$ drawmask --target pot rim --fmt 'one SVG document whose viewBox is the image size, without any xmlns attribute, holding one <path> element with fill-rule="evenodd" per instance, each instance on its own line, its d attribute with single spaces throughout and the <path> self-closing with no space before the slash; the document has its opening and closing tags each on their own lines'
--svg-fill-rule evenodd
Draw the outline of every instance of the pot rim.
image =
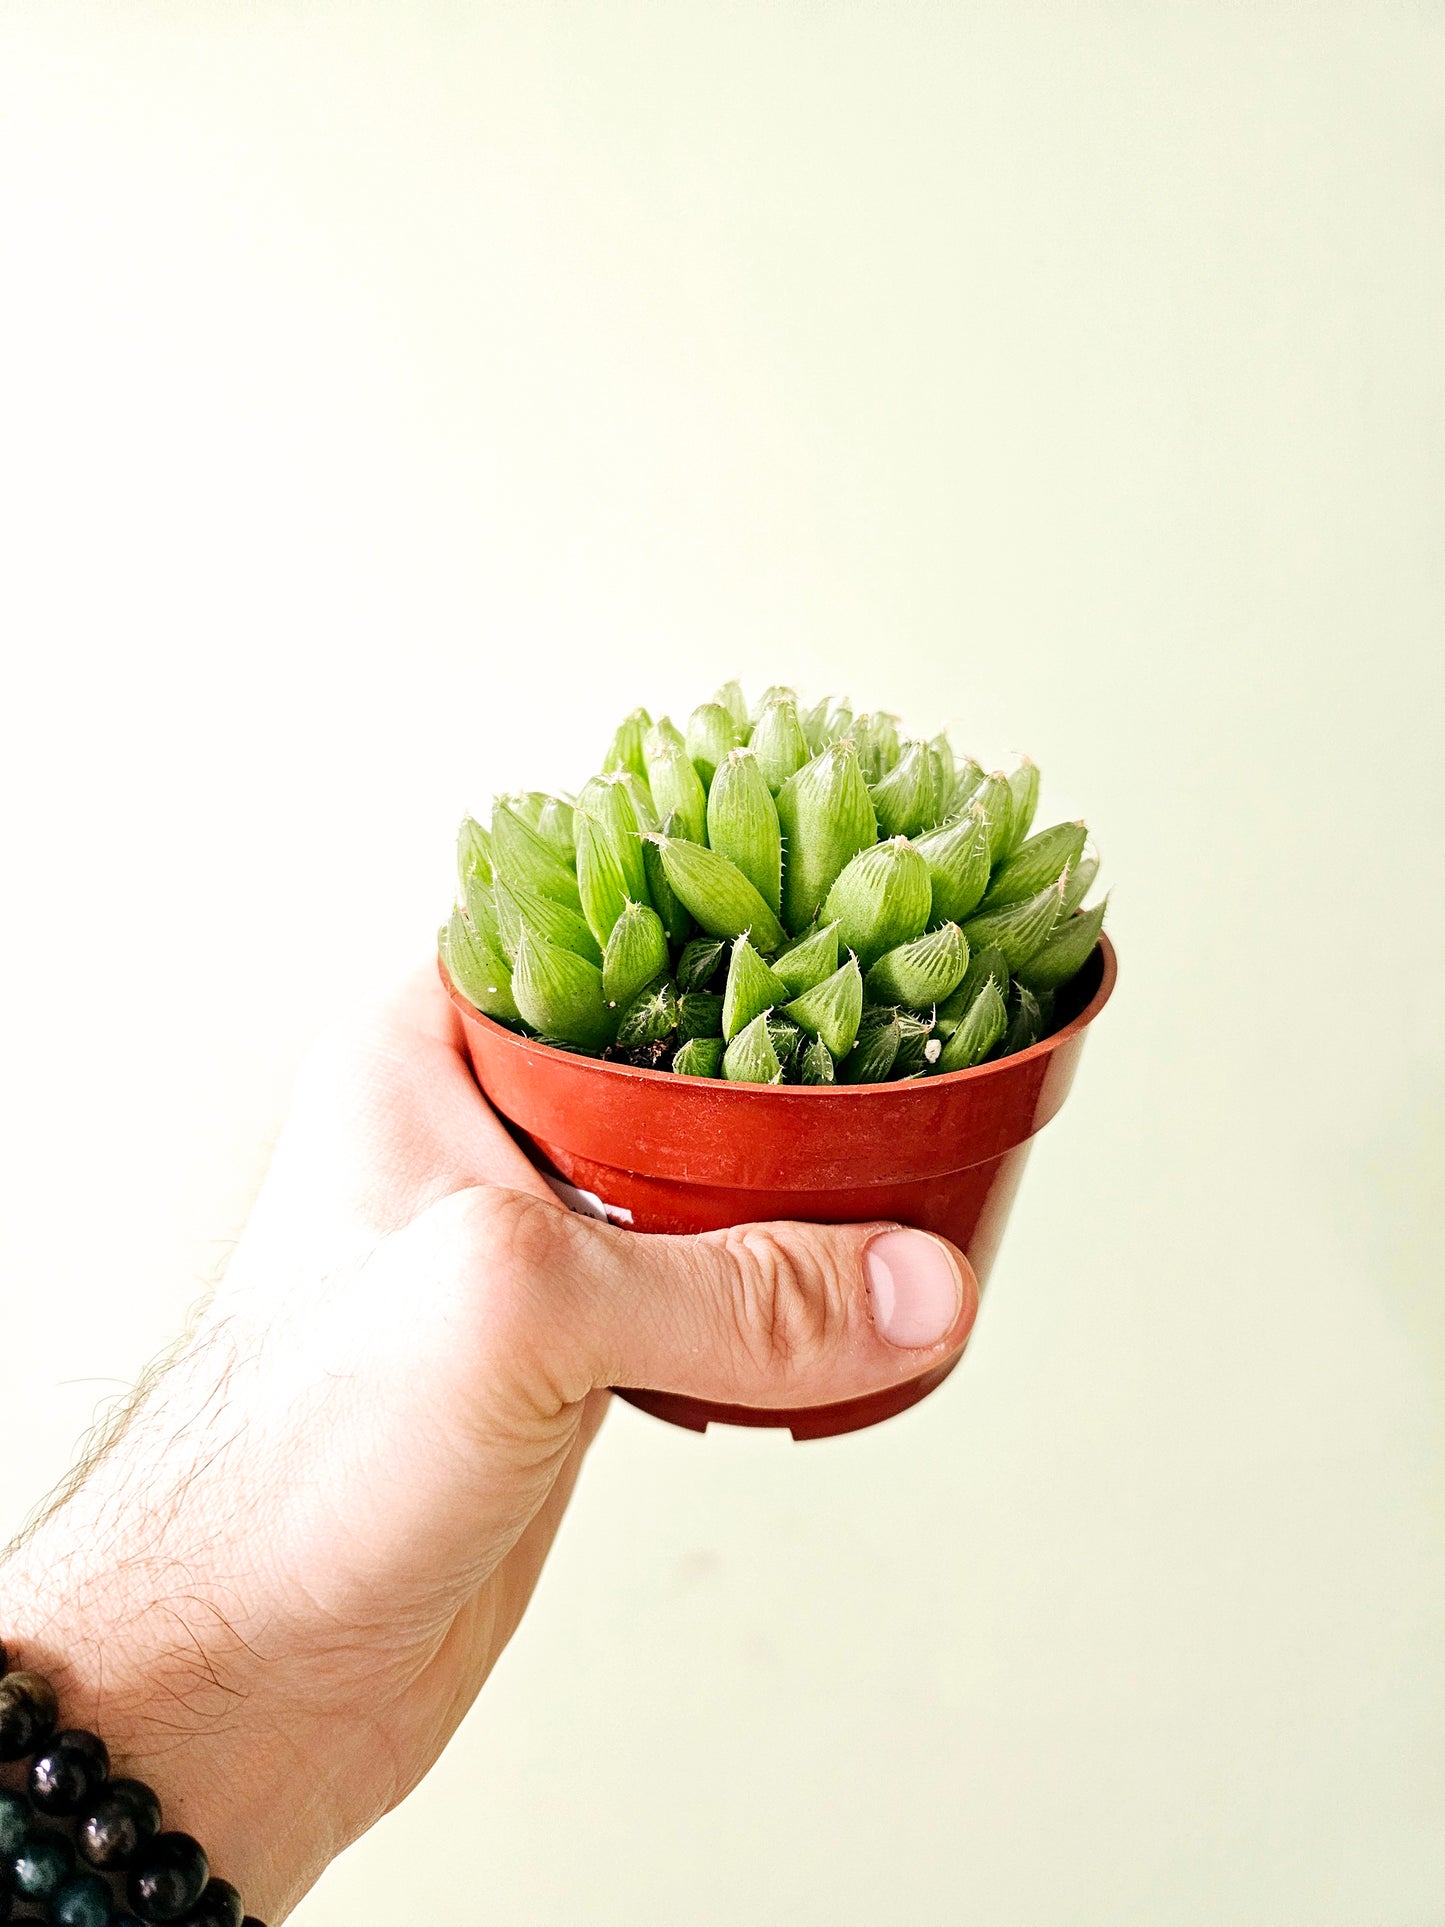
<svg viewBox="0 0 1445 1927">
<path fill-rule="evenodd" d="M 1107 1004 L 1117 981 L 1117 954 L 1107 933 L 1102 932 L 1093 954 L 1101 954 L 1100 982 L 1084 1008 L 1064 1026 L 1023 1051 L 962 1070 L 914 1079 L 863 1084 L 803 1085 L 752 1084 L 613 1063 L 584 1053 L 561 1050 L 536 1037 L 524 1036 L 480 1012 L 457 989 L 439 955 L 436 966 L 449 998 L 465 1020 L 481 1026 L 511 1044 L 529 1050 L 540 1050 L 595 1073 L 637 1082 L 700 1087 L 716 1094 L 723 1090 L 737 1094 L 739 1099 L 784 1096 L 789 1099 L 866 1101 L 887 1094 L 895 1098 L 909 1081 L 929 1090 L 960 1085 L 965 1080 L 981 1080 L 1018 1070 L 1024 1064 L 1047 1055 L 1088 1026 Z"/>
</svg>

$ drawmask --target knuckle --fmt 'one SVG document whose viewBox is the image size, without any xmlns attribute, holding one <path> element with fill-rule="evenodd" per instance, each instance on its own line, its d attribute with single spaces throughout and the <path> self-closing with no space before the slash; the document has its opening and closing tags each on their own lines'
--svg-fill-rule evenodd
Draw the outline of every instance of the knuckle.
<svg viewBox="0 0 1445 1927">
<path fill-rule="evenodd" d="M 849 1326 L 849 1295 L 836 1267 L 816 1250 L 784 1238 L 768 1226 L 738 1226 L 724 1234 L 723 1245 L 731 1261 L 729 1272 L 732 1288 L 727 1310 L 733 1334 L 752 1365 L 766 1371 L 787 1373 L 839 1342 Z"/>
</svg>

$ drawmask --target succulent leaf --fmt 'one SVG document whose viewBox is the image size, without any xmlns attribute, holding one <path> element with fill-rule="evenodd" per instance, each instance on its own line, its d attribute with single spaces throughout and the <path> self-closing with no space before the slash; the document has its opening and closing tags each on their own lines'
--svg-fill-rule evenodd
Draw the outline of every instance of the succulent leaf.
<svg viewBox="0 0 1445 1927">
<path fill-rule="evenodd" d="M 901 1029 L 896 1008 L 873 1007 L 864 1011 L 860 1020 L 856 1041 L 852 1049 L 837 1066 L 839 1081 L 847 1083 L 873 1083 L 886 1081 L 891 1073 L 901 1040 Z"/>
<path fill-rule="evenodd" d="M 672 1069 L 675 1073 L 688 1076 L 715 1078 L 720 1074 L 724 1052 L 724 1044 L 721 1036 L 694 1036 L 686 1039 L 673 1058 Z"/>
<path fill-rule="evenodd" d="M 480 823 L 468 814 L 462 821 L 458 831 L 456 849 L 457 878 L 459 895 L 464 898 L 469 879 L 475 875 L 490 885 L 493 879 L 490 836 Z"/>
<path fill-rule="evenodd" d="M 760 1013 L 787 1002 L 786 988 L 759 955 L 745 932 L 733 943 L 722 1007 L 722 1033 L 730 1041 Z"/>
<path fill-rule="evenodd" d="M 979 913 L 984 915 L 1025 900 L 1055 881 L 1078 861 L 1088 834 L 1083 822 L 1057 824 L 1029 839 L 1014 850 L 994 871 L 987 891 L 979 906 Z"/>
<path fill-rule="evenodd" d="M 702 991 L 688 991 L 679 996 L 679 1030 L 684 1038 L 723 1036 L 723 995 Z"/>
<path fill-rule="evenodd" d="M 649 784 L 659 818 L 673 818 L 673 834 L 700 844 L 707 842 L 707 795 L 701 778 L 685 750 L 674 745 L 664 745 L 648 764 Z"/>
<path fill-rule="evenodd" d="M 766 1013 L 754 1017 L 750 1024 L 727 1044 L 723 1059 L 723 1075 L 727 1080 L 763 1084 L 777 1084 L 783 1081 L 783 1067 L 775 1049 Z"/>
<path fill-rule="evenodd" d="M 1040 772 L 1033 760 L 1025 754 L 1019 765 L 1008 777 L 1011 800 L 1011 822 L 1008 855 L 1016 850 L 1028 836 L 1037 808 L 1040 790 Z"/>
<path fill-rule="evenodd" d="M 661 833 L 653 840 L 660 851 L 664 874 L 674 893 L 703 930 L 714 936 L 733 938 L 750 931 L 757 950 L 768 954 L 781 946 L 785 935 L 772 910 L 738 867 L 719 852 L 688 839 Z"/>
<path fill-rule="evenodd" d="M 775 797 L 786 781 L 810 760 L 810 751 L 800 724 L 794 701 L 789 697 L 777 698 L 764 708 L 753 728 L 749 743 L 770 793 Z"/>
<path fill-rule="evenodd" d="M 706 840 L 712 849 L 733 860 L 776 915 L 781 909 L 782 848 L 777 807 L 752 746 L 732 749 L 718 769 L 706 802 Z"/>
<path fill-rule="evenodd" d="M 618 1024 L 616 1039 L 619 1048 L 636 1050 L 664 1042 L 677 1027 L 679 1008 L 678 999 L 670 982 L 665 980 L 641 991 L 625 1009 Z"/>
<path fill-rule="evenodd" d="M 1012 973 L 1016 972 L 1047 943 L 1057 924 L 1067 880 L 1067 873 L 1025 901 L 985 915 L 976 915 L 964 925 L 964 932 L 974 950 L 995 945 L 1003 952 Z"/>
<path fill-rule="evenodd" d="M 985 983 L 992 978 L 1002 997 L 1007 997 L 1010 983 L 1010 972 L 1007 960 L 999 948 L 990 946 L 972 955 L 965 976 L 955 991 L 938 1006 L 935 1017 L 935 1027 L 939 1035 L 948 1038 L 968 1013 Z"/>
<path fill-rule="evenodd" d="M 604 771 L 630 770 L 639 776 L 645 774 L 644 743 L 646 733 L 651 726 L 651 719 L 645 707 L 632 710 L 618 727 L 603 763 Z"/>
<path fill-rule="evenodd" d="M 439 934 L 441 954 L 453 984 L 479 1011 L 500 1021 L 515 1022 L 520 1015 L 512 993 L 511 971 L 504 959 L 485 939 L 461 909 L 457 908 Z"/>
<path fill-rule="evenodd" d="M 512 979 L 512 991 L 520 1016 L 543 1037 L 590 1050 L 599 1050 L 612 1041 L 616 1020 L 605 999 L 600 969 L 582 957 L 549 942 L 524 924 L 520 933 Z"/>
<path fill-rule="evenodd" d="M 935 1072 L 944 1073 L 969 1068 L 981 1062 L 1005 1034 L 1008 1021 L 1005 1001 L 995 980 L 990 977 L 979 992 L 970 1008 L 948 1038 L 933 1067 Z"/>
<path fill-rule="evenodd" d="M 1019 982 L 1035 993 L 1050 993 L 1063 988 L 1087 962 L 1097 944 L 1103 926 L 1107 903 L 1107 899 L 1092 908 L 1063 918 L 1048 942 L 1018 968 Z"/>
<path fill-rule="evenodd" d="M 772 961 L 772 969 L 786 987 L 791 997 L 796 997 L 828 978 L 838 968 L 838 923 L 832 922 L 810 932 L 795 942 Z"/>
<path fill-rule="evenodd" d="M 877 842 L 877 820 L 852 742 L 845 740 L 822 751 L 793 775 L 778 793 L 777 806 L 784 842 L 783 918 L 789 930 L 800 934 L 812 922 L 834 882 L 854 856 Z"/>
<path fill-rule="evenodd" d="M 915 846 L 928 864 L 931 889 L 930 919 L 957 921 L 971 914 L 988 888 L 991 855 L 988 826 L 982 811 L 971 806 L 967 814 L 918 838 Z"/>
<path fill-rule="evenodd" d="M 610 1005 L 627 1004 L 668 969 L 669 957 L 666 935 L 660 919 L 651 907 L 629 899 L 614 924 L 608 938 L 602 960 L 603 994 Z"/>
<path fill-rule="evenodd" d="M 744 694 L 738 681 L 732 680 L 721 686 L 712 699 L 714 703 L 726 710 L 732 720 L 738 742 L 745 742 L 750 728 L 750 715 Z"/>
<path fill-rule="evenodd" d="M 678 960 L 675 975 L 681 993 L 703 990 L 713 978 L 723 960 L 727 947 L 723 940 L 710 937 L 699 937 L 687 942 Z"/>
<path fill-rule="evenodd" d="M 929 918 L 932 891 L 929 867 L 920 852 L 904 838 L 897 837 L 861 850 L 832 884 L 823 910 L 826 917 L 839 923 L 839 942 L 856 952 L 860 963 L 866 970 L 886 952 L 922 933 Z"/>
<path fill-rule="evenodd" d="M 834 1059 L 821 1037 L 813 1037 L 798 1056 L 798 1078 L 800 1083 L 806 1085 L 823 1085 L 835 1083 L 836 1077 Z"/>
<path fill-rule="evenodd" d="M 895 766 L 870 791 L 881 835 L 885 837 L 914 836 L 936 820 L 935 772 L 928 744 L 911 740 L 904 745 Z"/>
<path fill-rule="evenodd" d="M 494 806 L 491 833 L 492 858 L 494 874 L 505 878 L 510 884 L 533 888 L 545 895 L 574 909 L 581 909 L 578 880 L 571 866 L 504 800 L 499 799 Z"/>
<path fill-rule="evenodd" d="M 842 1058 L 854 1045 L 863 1009 L 863 982 L 856 957 L 851 955 L 832 975 L 784 1005 L 783 1013 L 811 1035 L 821 1038 L 834 1058 Z"/>
<path fill-rule="evenodd" d="M 730 713 L 716 702 L 700 705 L 692 711 L 687 727 L 685 748 L 705 788 L 711 787 L 717 769 L 737 744 L 737 731 Z"/>
<path fill-rule="evenodd" d="M 588 925 L 580 913 L 523 885 L 512 885 L 499 876 L 493 894 L 497 935 L 503 956 L 515 958 L 521 928 L 524 922 L 549 941 L 597 963 L 601 962 L 601 950 Z"/>
<path fill-rule="evenodd" d="M 885 953 L 868 971 L 866 989 L 870 1003 L 899 1004 L 921 1010 L 928 1009 L 944 1001 L 960 985 L 968 966 L 969 944 L 958 924 L 949 922 Z"/>
</svg>

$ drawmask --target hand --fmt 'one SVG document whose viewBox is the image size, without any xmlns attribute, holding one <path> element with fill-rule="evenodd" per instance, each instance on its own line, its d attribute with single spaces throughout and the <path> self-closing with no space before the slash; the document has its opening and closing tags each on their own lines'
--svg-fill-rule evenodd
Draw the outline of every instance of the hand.
<svg viewBox="0 0 1445 1927">
<path fill-rule="evenodd" d="M 977 1281 L 957 1251 L 921 1233 L 876 1226 L 753 1225 L 693 1238 L 643 1236 L 567 1212 L 476 1090 L 450 1005 L 429 970 L 390 1009 L 332 1034 L 305 1065 L 272 1169 L 223 1285 L 174 1359 L 152 1377 L 117 1435 L 0 1569 L 0 1631 L 21 1663 L 51 1675 L 66 1724 L 94 1726 L 126 1769 L 156 1786 L 170 1825 L 193 1831 L 254 1912 L 279 1921 L 337 1853 L 407 1794 L 435 1760 L 490 1672 L 526 1606 L 614 1384 L 652 1386 L 734 1403 L 783 1406 L 853 1398 L 915 1375 L 963 1345 L 977 1309 Z"/>
</svg>

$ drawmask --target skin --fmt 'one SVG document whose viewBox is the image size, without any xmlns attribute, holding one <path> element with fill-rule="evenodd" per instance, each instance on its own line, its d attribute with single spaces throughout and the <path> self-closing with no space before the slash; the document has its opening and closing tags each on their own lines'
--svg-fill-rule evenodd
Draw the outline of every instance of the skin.
<svg viewBox="0 0 1445 1927">
<path fill-rule="evenodd" d="M 304 1066 L 271 1171 L 223 1285 L 175 1356 L 151 1374 L 111 1441 L 70 1479 L 39 1524 L 0 1564 L 0 1627 L 16 1661 L 50 1675 L 66 1722 L 101 1732 L 117 1765 L 156 1786 L 170 1826 L 193 1832 L 254 1913 L 279 1922 L 338 1853 L 408 1794 L 436 1760 L 519 1623 L 615 1384 L 641 1384 L 750 1405 L 809 1404 L 856 1396 L 910 1377 L 964 1345 L 978 1305 L 974 1275 L 957 1252 L 958 1317 L 939 1344 L 906 1350 L 887 1343 L 873 1324 L 862 1253 L 879 1226 L 756 1225 L 692 1238 L 642 1237 L 565 1211 L 487 1106 L 471 1077 L 454 1013 L 429 969 L 386 1008 L 359 1016 L 328 1036 Z"/>
</svg>

